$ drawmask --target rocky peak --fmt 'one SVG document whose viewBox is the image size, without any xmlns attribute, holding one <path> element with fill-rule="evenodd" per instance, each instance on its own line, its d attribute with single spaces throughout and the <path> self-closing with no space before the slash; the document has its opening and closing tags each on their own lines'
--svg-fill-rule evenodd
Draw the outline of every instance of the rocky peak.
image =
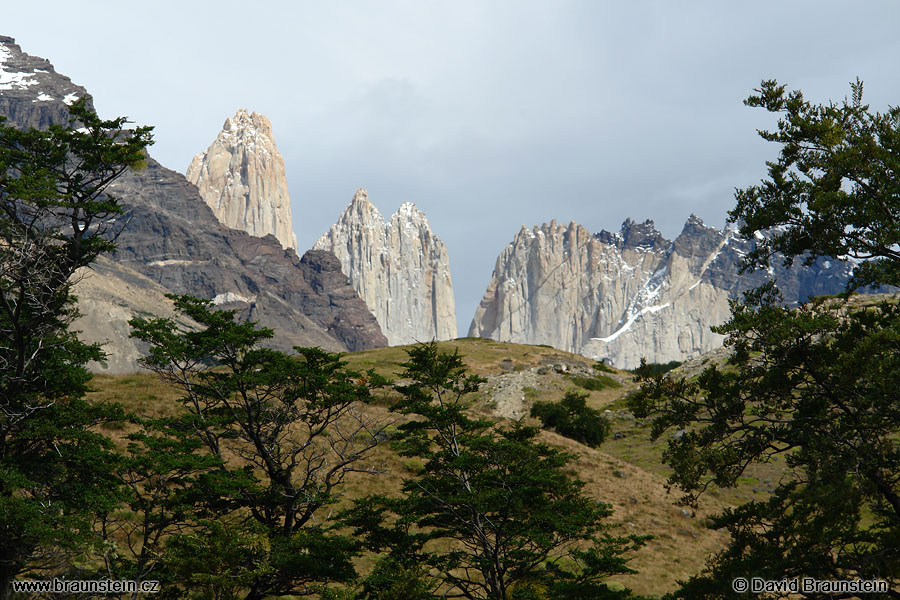
<svg viewBox="0 0 900 600">
<path fill-rule="evenodd" d="M 234 116 L 225 120 L 222 130 L 206 151 L 195 156 L 186 173 L 187 179 L 196 185 L 201 195 L 219 220 L 228 227 L 245 231 L 257 237 L 272 235 L 286 248 L 297 251 L 297 240 L 293 232 L 290 199 L 287 186 L 284 162 L 275 144 L 271 122 L 264 115 L 239 108 Z"/>
<path fill-rule="evenodd" d="M 80 98 L 87 98 L 91 107 L 91 98 L 84 88 L 73 83 L 69 78 L 55 72 L 53 65 L 45 59 L 25 54 L 12 37 L 0 36 L 0 114 L 8 118 L 19 127 L 45 128 L 54 123 L 66 123 L 69 115 L 67 107 Z"/>
<path fill-rule="evenodd" d="M 822 259 L 812 267 L 784 268 L 777 259 L 771 270 L 739 275 L 742 260 L 756 242 L 737 237 L 735 231 L 721 232 L 692 215 L 674 243 L 666 241 L 649 220 L 639 224 L 628 218 L 616 234 L 605 231 L 592 235 L 574 222 L 564 229 L 553 222 L 531 230 L 523 227 L 498 257 L 491 280 L 470 326 L 469 335 L 527 344 L 545 344 L 608 362 L 620 368 L 635 368 L 645 356 L 650 363 L 681 360 L 718 347 L 724 338 L 709 329 L 729 318 L 729 300 L 771 278 L 776 279 L 788 303 L 803 301 L 810 296 L 840 291 L 850 275 L 846 264 Z"/>
<path fill-rule="evenodd" d="M 367 190 L 360 188 L 355 193 L 351 202 L 342 214 L 339 222 L 364 222 L 370 224 L 383 223 L 384 219 L 376 207 L 369 201 L 368 197 Z"/>
<path fill-rule="evenodd" d="M 693 258 L 709 256 L 724 242 L 726 234 L 716 228 L 706 226 L 702 220 L 695 215 L 691 214 L 679 235 L 673 243 L 673 250 L 683 257 L 694 259 Z"/>
<path fill-rule="evenodd" d="M 624 248 L 632 249 L 640 247 L 643 248 L 658 249 L 669 245 L 669 242 L 663 238 L 662 234 L 656 229 L 653 221 L 648 219 L 642 223 L 638 223 L 628 218 L 623 224 L 620 230 L 620 235 L 623 241 Z"/>
<path fill-rule="evenodd" d="M 399 221 L 408 222 L 419 222 L 423 220 L 427 221 L 427 220 L 423 212 L 419 211 L 415 204 L 409 201 L 402 203 L 395 214 Z"/>
<path fill-rule="evenodd" d="M 434 339 L 443 340 L 456 338 L 455 306 L 446 247 L 432 232 L 425 214 L 412 203 L 406 202 L 386 221 L 370 201 L 366 190 L 359 189 L 334 226 L 314 244 L 314 249 L 332 251 L 341 262 L 342 270 L 373 313 L 391 345 L 405 344 Z"/>
</svg>

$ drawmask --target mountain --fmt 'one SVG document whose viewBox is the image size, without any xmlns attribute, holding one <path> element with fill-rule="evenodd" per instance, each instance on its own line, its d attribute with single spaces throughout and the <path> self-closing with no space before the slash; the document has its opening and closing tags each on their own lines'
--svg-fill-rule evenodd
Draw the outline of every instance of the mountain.
<svg viewBox="0 0 900 600">
<path fill-rule="evenodd" d="M 13 125 L 23 128 L 45 128 L 54 123 L 66 123 L 68 118 L 67 105 L 87 95 L 85 89 L 75 84 L 68 78 L 55 72 L 51 63 L 45 59 L 23 53 L 12 37 L 0 36 L 0 115 L 7 117 Z"/>
<path fill-rule="evenodd" d="M 274 236 L 258 237 L 222 225 L 191 182 L 148 157 L 145 169 L 127 173 L 109 188 L 125 205 L 127 224 L 117 240 L 117 251 L 108 256 L 112 264 L 96 263 L 80 289 L 91 288 L 78 305 L 84 317 L 77 325 L 91 340 L 108 340 L 105 350 L 116 357 L 136 357 L 141 350 L 134 341 L 122 335 L 124 314 L 168 314 L 171 310 L 162 293 L 188 294 L 213 300 L 216 305 L 237 311 L 238 318 L 253 320 L 274 330 L 271 346 L 287 350 L 294 346 L 319 346 L 332 351 L 358 350 L 387 344 L 376 321 L 341 270 L 341 264 L 330 252 L 309 251 L 300 259 L 293 250 L 286 250 Z M 90 98 L 85 89 L 56 73 L 49 61 L 26 55 L 10 37 L 0 37 L 0 111 L 15 127 L 41 127 L 68 121 L 67 103 L 78 97 Z M 138 368 L 134 359 L 123 359 L 113 365 L 117 373 Z M 90 305 L 100 301 L 106 308 Z"/>
<path fill-rule="evenodd" d="M 544 344 L 607 362 L 619 368 L 635 368 L 645 356 L 649 362 L 680 361 L 721 346 L 723 337 L 710 331 L 710 327 L 726 321 L 730 315 L 728 301 L 774 276 L 788 303 L 802 302 L 812 296 L 842 291 L 852 271 L 851 263 L 820 259 L 808 268 L 796 263 L 788 269 L 777 259 L 768 271 L 738 274 L 743 256 L 755 246 L 755 241 L 742 238 L 733 230 L 722 231 L 708 226 L 692 214 L 675 242 L 664 239 L 650 220 L 640 224 L 627 219 L 617 234 L 604 231 L 594 234 L 573 222 L 565 228 L 554 221 L 528 229 L 524 226 L 497 259 L 494 272 L 469 329 L 469 336 L 532 344 Z"/>
<path fill-rule="evenodd" d="M 409 202 L 402 204 L 387 222 L 369 200 L 366 190 L 359 189 L 336 223 L 315 243 L 314 249 L 331 251 L 339 258 L 343 271 L 375 316 L 391 346 L 422 341 L 454 339 L 457 335 L 455 306 L 446 247 L 431 230 L 425 215 Z"/>
<path fill-rule="evenodd" d="M 286 248 L 297 250 L 297 240 L 292 228 L 291 208 L 287 185 L 284 162 L 275 144 L 270 121 L 263 115 L 240 108 L 233 117 L 226 119 L 222 130 L 206 151 L 195 156 L 187 170 L 186 178 L 198 187 L 201 196 L 224 225 L 260 237 L 272 234 Z"/>
<path fill-rule="evenodd" d="M 91 363 L 87 366 L 91 371 L 115 374 L 131 373 L 139 369 L 138 361 L 148 350 L 147 346 L 129 338 L 131 328 L 128 321 L 136 316 L 155 316 L 175 319 L 183 326 L 192 326 L 194 322 L 176 315 L 172 303 L 164 295 L 170 291 L 154 281 L 121 263 L 115 262 L 101 255 L 88 269 L 83 269 L 77 274 L 73 292 L 77 298 L 80 317 L 73 323 L 72 328 L 84 343 L 102 343 L 108 355 L 103 363 Z"/>
</svg>

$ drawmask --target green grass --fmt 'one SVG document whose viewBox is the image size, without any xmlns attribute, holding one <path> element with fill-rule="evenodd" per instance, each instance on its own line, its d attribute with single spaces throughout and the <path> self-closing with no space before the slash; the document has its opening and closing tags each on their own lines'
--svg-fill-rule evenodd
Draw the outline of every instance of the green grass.
<svg viewBox="0 0 900 600">
<path fill-rule="evenodd" d="M 618 389 L 622 387 L 620 383 L 611 377 L 604 375 L 598 375 L 593 377 L 573 376 L 569 379 L 577 386 L 590 391 L 599 391 L 608 388 Z"/>
<path fill-rule="evenodd" d="M 531 399 L 532 400 L 541 397 L 542 393 L 538 389 L 531 387 L 526 386 L 522 388 L 523 393 L 527 399 Z"/>
</svg>

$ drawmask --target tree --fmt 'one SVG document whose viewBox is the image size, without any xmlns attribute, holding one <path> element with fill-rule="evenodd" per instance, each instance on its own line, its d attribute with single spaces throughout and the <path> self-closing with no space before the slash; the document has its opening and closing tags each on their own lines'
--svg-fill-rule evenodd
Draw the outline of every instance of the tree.
<svg viewBox="0 0 900 600">
<path fill-rule="evenodd" d="M 124 130 L 125 119 L 102 120 L 81 100 L 71 106 L 68 126 L 54 125 L 45 130 L 22 131 L 6 125 L 0 116 L 0 541 L 0 599 L 8 596 L 10 580 L 22 571 L 63 566 L 67 556 L 91 536 L 92 515 L 115 504 L 115 484 L 108 440 L 91 429 L 94 425 L 123 417 L 114 407 L 89 404 L 82 399 L 89 377 L 84 364 L 102 358 L 101 348 L 80 343 L 68 327 L 76 316 L 71 291 L 75 271 L 89 265 L 99 254 L 112 249 L 123 206 L 108 191 L 108 185 L 131 168 L 140 167 L 151 139 L 149 127 Z"/>
<path fill-rule="evenodd" d="M 81 578 L 109 578 L 141 582 L 149 580 L 158 581 L 165 591 L 174 590 L 179 582 L 188 581 L 185 562 L 170 560 L 175 555 L 187 556 L 184 541 L 178 537 L 193 532 L 197 523 L 210 516 L 212 503 L 217 507 L 226 488 L 235 489 L 248 479 L 231 476 L 226 487 L 219 480 L 223 466 L 220 458 L 205 451 L 203 444 L 179 418 L 143 418 L 129 415 L 131 421 L 140 428 L 126 437 L 128 444 L 125 452 L 118 456 L 115 465 L 122 505 L 98 515 L 97 524 L 102 543 L 94 545 L 102 566 L 94 572 L 80 573 Z M 216 543 L 223 544 L 228 537 L 222 524 L 208 524 L 205 528 L 213 531 Z M 190 552 L 191 560 L 206 560 L 207 565 L 214 564 L 195 547 Z M 232 582 L 240 589 L 243 580 L 229 573 Z M 172 545 L 167 554 L 165 546 L 167 541 Z"/>
<path fill-rule="evenodd" d="M 412 418 L 399 427 L 403 431 L 400 454 L 424 460 L 422 472 L 404 482 L 402 499 L 366 498 L 350 511 L 347 523 L 368 534 L 370 549 L 390 549 L 388 559 L 400 567 L 429 565 L 442 584 L 438 590 L 445 597 L 500 600 L 534 597 L 535 590 L 546 589 L 554 598 L 628 597 L 610 592 L 601 581 L 611 574 L 629 572 L 624 554 L 644 544 L 644 537 L 615 538 L 604 533 L 604 521 L 611 513 L 609 506 L 583 495 L 583 482 L 572 478 L 566 467 L 574 456 L 537 441 L 538 429 L 517 423 L 506 426 L 468 416 L 464 396 L 476 390 L 482 379 L 467 374 L 459 354 L 441 353 L 434 342 L 412 347 L 400 377 L 411 382 L 397 388 L 402 397 L 392 408 Z"/>
<path fill-rule="evenodd" d="M 190 595 L 258 599 L 275 595 L 313 595 L 321 583 L 348 581 L 356 575 L 352 562 L 361 545 L 322 524 L 320 510 L 336 501 L 346 476 L 353 472 L 376 472 L 364 462 L 381 437 L 383 427 L 361 413 L 360 406 L 371 399 L 371 390 L 383 383 L 375 373 L 362 374 L 347 370 L 339 355 L 312 348 L 296 348 L 297 356 L 259 346 L 273 335 L 271 330 L 235 321 L 235 311 L 213 311 L 211 301 L 172 295 L 176 311 L 198 325 L 189 329 L 170 319 L 132 319 L 133 336 L 151 345 L 144 364 L 182 392 L 183 413 L 169 425 L 191 435 L 215 461 L 206 474 L 191 485 L 194 514 L 204 520 L 192 530 L 170 536 L 167 564 L 174 572 L 194 574 L 181 580 Z M 220 536 L 247 541 L 247 545 L 225 551 Z M 223 578 L 222 573 L 240 574 Z"/>
<path fill-rule="evenodd" d="M 586 406 L 587 394 L 573 391 L 568 391 L 559 403 L 538 401 L 533 404 L 530 412 L 531 416 L 540 419 L 544 427 L 553 429 L 561 435 L 568 437 L 593 448 L 599 447 L 609 434 L 610 426 L 606 418 L 598 411 Z"/>
<path fill-rule="evenodd" d="M 797 256 L 811 264 L 818 256 L 852 258 L 863 262 L 856 268 L 854 285 L 900 285 L 900 180 L 900 107 L 892 107 L 885 113 L 873 113 L 862 102 L 863 85 L 858 79 L 851 87 L 851 99 L 838 104 L 818 105 L 807 102 L 800 91 L 787 92 L 785 87 L 770 79 L 745 101 L 746 105 L 781 114 L 776 131 L 760 131 L 761 138 L 782 145 L 778 161 L 767 162 L 769 178 L 759 184 L 736 192 L 737 205 L 730 214 L 733 220 L 742 223 L 741 233 L 748 236 L 762 230 L 773 235 L 762 240 L 748 258 L 749 267 L 765 266 L 778 252 L 788 264 Z"/>
<path fill-rule="evenodd" d="M 640 392 L 629 402 L 637 417 L 652 417 L 652 437 L 657 438 L 673 427 L 687 432 L 671 440 L 664 456 L 675 472 L 670 480 L 685 492 L 684 502 L 693 503 L 709 486 L 732 487 L 749 466 L 781 459 L 785 474 L 768 500 L 749 502 L 721 514 L 714 523 L 731 531 L 731 544 L 708 564 L 706 571 L 686 582 L 678 596 L 690 598 L 743 597 L 730 589 L 734 577 L 845 579 L 882 579 L 893 589 L 877 596 L 900 598 L 900 402 L 900 308 L 895 301 L 878 302 L 861 298 L 819 299 L 799 308 L 785 308 L 776 286 L 769 284 L 746 294 L 743 302 L 733 302 L 731 320 L 719 328 L 732 352 L 725 365 L 711 365 L 694 379 L 668 375 L 644 376 Z M 769 181 L 736 193 L 738 202 L 730 218 L 743 222 L 743 234 L 773 228 L 776 234 L 749 257 L 748 268 L 767 264 L 779 251 L 789 258 L 825 255 L 873 259 L 859 266 L 854 284 L 895 284 L 900 262 L 896 217 L 900 209 L 900 110 L 871 114 L 861 102 L 862 83 L 852 85 L 853 99 L 840 105 L 814 106 L 770 80 L 746 104 L 782 113 L 777 133 L 761 132 L 763 138 L 782 144 L 780 160 L 769 164 Z"/>
</svg>

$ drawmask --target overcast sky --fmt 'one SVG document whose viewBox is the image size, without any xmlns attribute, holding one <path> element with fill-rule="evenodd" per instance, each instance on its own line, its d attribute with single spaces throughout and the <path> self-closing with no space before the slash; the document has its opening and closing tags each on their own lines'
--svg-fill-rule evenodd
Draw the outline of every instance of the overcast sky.
<svg viewBox="0 0 900 600">
<path fill-rule="evenodd" d="M 242 107 L 268 115 L 286 165 L 295 227 L 302 254 L 335 221 L 358 187 L 367 187 L 371 201 L 388 217 L 404 200 L 416 203 L 449 249 L 460 333 L 464 336 L 500 252 L 523 224 L 576 221 L 592 231 L 617 230 L 625 218 L 652 219 L 667 238 L 674 238 L 691 212 L 720 228 L 733 201 L 733 189 L 758 182 L 777 148 L 758 139 L 754 129 L 773 125 L 771 116 L 741 104 L 763 78 L 775 78 L 818 102 L 843 100 L 857 75 L 865 82 L 864 99 L 876 110 L 900 103 L 900 1 L 617 2 L 511 1 L 250 2 L 163 0 L 148 2 L 54 1 L 3 3 L 0 33 L 13 36 L 26 52 L 43 57 L 92 93 L 102 117 L 126 115 L 137 123 L 156 126 L 152 155 L 167 167 L 184 173 L 192 157 L 210 145 L 226 118 Z"/>
</svg>

